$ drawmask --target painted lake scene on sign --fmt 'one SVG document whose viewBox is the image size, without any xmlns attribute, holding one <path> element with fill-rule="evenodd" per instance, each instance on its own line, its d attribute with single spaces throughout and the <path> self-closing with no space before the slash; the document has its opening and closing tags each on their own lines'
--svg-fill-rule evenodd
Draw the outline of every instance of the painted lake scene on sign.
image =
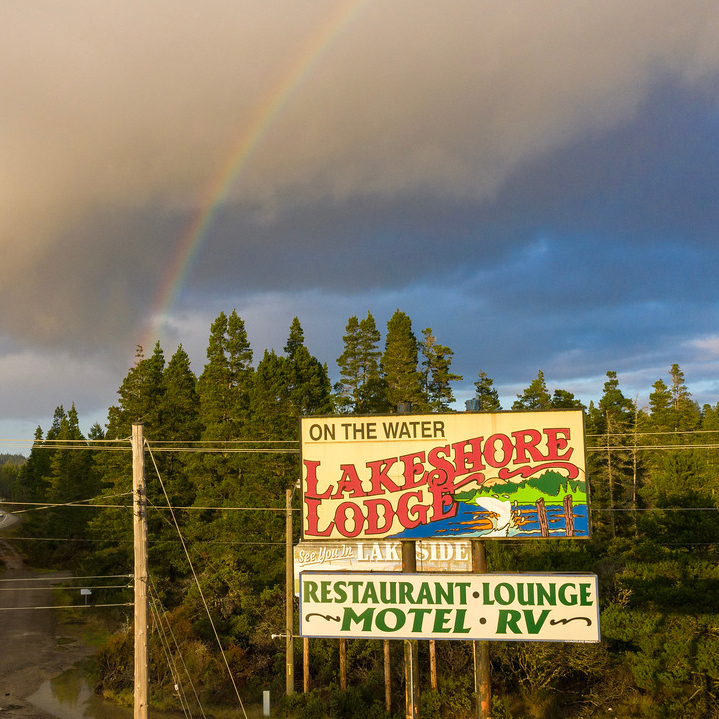
<svg viewBox="0 0 719 719">
<path fill-rule="evenodd" d="M 458 510 L 454 516 L 404 530 L 393 539 L 413 539 L 426 538 L 429 530 L 433 538 L 498 538 L 589 537 L 589 528 L 585 482 L 576 480 L 569 480 L 554 472 L 547 472 L 535 481 L 527 480 L 517 484 L 510 482 L 498 483 L 479 491 L 454 494 Z"/>
</svg>

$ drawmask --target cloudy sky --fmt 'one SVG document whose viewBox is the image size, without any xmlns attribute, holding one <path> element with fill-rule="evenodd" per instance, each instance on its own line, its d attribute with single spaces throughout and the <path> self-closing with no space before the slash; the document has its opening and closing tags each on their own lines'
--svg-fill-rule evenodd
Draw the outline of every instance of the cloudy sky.
<svg viewBox="0 0 719 719">
<path fill-rule="evenodd" d="M 299 316 L 311 351 L 334 370 L 348 316 L 372 312 L 381 329 L 397 307 L 411 316 L 416 334 L 429 325 L 455 353 L 454 369 L 466 378 L 455 391 L 461 406 L 481 369 L 494 378 L 506 407 L 542 369 L 551 389 L 561 386 L 586 400 L 599 398 L 607 369 L 617 371 L 625 394 L 643 398 L 674 361 L 679 363 L 696 400 L 719 402 L 719 5 L 713 0 L 520 0 L 209 0 L 203 3 L 177 0 L 3 0 L 0 11 L 0 439 L 28 440 L 39 423 L 46 430 L 55 406 L 75 403 L 85 428 L 104 419 L 139 344 L 150 348 L 159 337 L 168 359 L 181 342 L 201 373 L 210 324 L 220 311 L 236 310 L 245 320 L 256 358 L 268 347 L 281 352 L 293 316 Z M 0 451 L 19 451 L 6 441 Z"/>
</svg>

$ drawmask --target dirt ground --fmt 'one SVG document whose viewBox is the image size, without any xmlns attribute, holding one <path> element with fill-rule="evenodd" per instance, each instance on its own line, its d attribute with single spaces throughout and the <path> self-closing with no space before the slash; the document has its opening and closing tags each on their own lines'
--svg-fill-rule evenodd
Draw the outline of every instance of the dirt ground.
<svg viewBox="0 0 719 719">
<path fill-rule="evenodd" d="M 64 633 L 58 637 L 55 611 L 51 609 L 17 609 L 21 607 L 50 607 L 54 602 L 48 579 L 59 578 L 59 574 L 35 573 L 25 566 L 21 557 L 7 540 L 0 539 L 0 560 L 5 566 L 5 571 L 0 573 L 0 718 L 52 719 L 52 716 L 34 706 L 27 700 L 43 683 L 60 674 L 91 654 L 91 650 Z"/>
</svg>

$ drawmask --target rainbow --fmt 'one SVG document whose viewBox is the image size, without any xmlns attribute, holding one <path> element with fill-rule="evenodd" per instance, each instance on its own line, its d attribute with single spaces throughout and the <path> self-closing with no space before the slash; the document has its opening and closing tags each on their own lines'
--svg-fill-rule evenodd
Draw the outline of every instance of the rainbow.
<svg viewBox="0 0 719 719">
<path fill-rule="evenodd" d="M 342 0 L 305 42 L 300 52 L 274 85 L 270 88 L 256 108 L 228 156 L 227 160 L 221 164 L 208 187 L 202 192 L 197 210 L 182 237 L 177 250 L 165 271 L 154 301 L 146 332 L 140 345 L 147 350 L 155 343 L 157 331 L 157 323 L 167 315 L 179 296 L 186 279 L 201 248 L 217 211 L 224 203 L 235 182 L 279 116 L 314 68 L 345 29 L 370 0 Z"/>
</svg>

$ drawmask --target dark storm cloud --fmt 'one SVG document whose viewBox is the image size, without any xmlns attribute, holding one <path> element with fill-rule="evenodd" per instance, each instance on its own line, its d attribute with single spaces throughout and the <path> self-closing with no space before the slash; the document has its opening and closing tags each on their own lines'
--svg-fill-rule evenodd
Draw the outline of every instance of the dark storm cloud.
<svg viewBox="0 0 719 719">
<path fill-rule="evenodd" d="M 288 322 L 300 310 L 323 359 L 336 357 L 346 317 L 372 309 L 381 325 L 399 305 L 422 327 L 432 325 L 454 351 L 467 380 L 483 367 L 505 382 L 527 384 L 540 368 L 579 383 L 610 368 L 654 372 L 674 353 L 709 376 L 702 358 L 714 353 L 717 313 L 715 232 L 719 222 L 719 10 L 711 0 L 608 2 L 458 2 L 447 5 L 415 0 L 345 3 L 323 0 L 278 5 L 264 0 L 215 0 L 200 9 L 166 0 L 83 3 L 70 0 L 52 9 L 12 0 L 0 8 L 4 39 L 0 47 L 0 143 L 0 238 L 4 252 L 0 273 L 0 352 L 5 382 L 27 387 L 23 366 L 45 367 L 49 350 L 66 363 L 79 356 L 124 372 L 134 347 L 154 321 L 173 340 L 199 346 L 219 308 L 243 307 L 257 328 Z M 166 294 L 165 279 L 193 222 L 215 204 L 219 205 L 175 306 L 154 317 Z M 286 328 L 260 339 L 283 345 Z"/>
<path fill-rule="evenodd" d="M 719 183 L 719 115 L 716 104 L 703 95 L 667 89 L 651 99 L 628 125 L 519 168 L 495 197 L 470 203 L 418 194 L 387 200 L 362 198 L 329 205 L 297 207 L 273 221 L 254 220 L 243 207 L 226 208 L 215 220 L 191 284 L 220 292 L 240 286 L 246 291 L 262 291 L 279 285 L 291 290 L 313 285 L 329 291 L 358 292 L 367 287 L 397 289 L 415 282 L 444 281 L 486 272 L 488 281 L 506 262 L 511 267 L 523 252 L 527 266 L 514 270 L 521 287 L 528 287 L 535 277 L 556 280 L 539 294 L 550 304 L 572 296 L 574 308 L 657 300 L 684 293 L 710 300 L 715 292 L 708 271 L 716 266 L 714 230 L 719 224 L 719 202 L 714 196 Z M 562 250 L 544 275 L 541 267 L 546 255 L 541 248 L 561 244 Z M 706 257 L 696 254 L 705 247 Z"/>
</svg>

